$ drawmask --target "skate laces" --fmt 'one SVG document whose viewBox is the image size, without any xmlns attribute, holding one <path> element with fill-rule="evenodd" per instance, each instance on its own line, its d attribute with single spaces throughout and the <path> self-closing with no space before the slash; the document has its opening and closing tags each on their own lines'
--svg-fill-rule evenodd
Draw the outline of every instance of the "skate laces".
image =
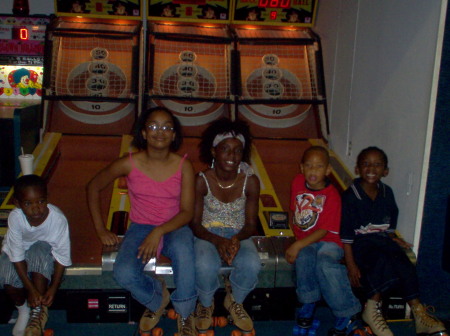
<svg viewBox="0 0 450 336">
<path fill-rule="evenodd" d="M 37 328 L 41 330 L 42 330 L 43 327 L 42 324 L 44 317 L 44 313 L 45 315 L 44 309 L 40 306 L 39 306 L 32 309 L 30 314 L 30 318 L 28 323 L 27 328 Z"/>
<path fill-rule="evenodd" d="M 249 317 L 243 306 L 244 305 L 233 301 L 230 307 L 230 312 L 233 311 L 237 318 L 241 320 L 244 319 L 248 319 Z"/>
<path fill-rule="evenodd" d="M 435 308 L 432 306 L 427 306 L 421 305 L 413 309 L 415 312 L 421 320 L 421 323 L 428 327 L 432 327 L 436 325 L 437 323 L 441 323 L 440 320 L 439 320 L 432 315 L 435 311 Z"/>
<path fill-rule="evenodd" d="M 186 318 L 181 318 L 183 317 L 179 316 L 179 330 L 180 336 L 195 336 L 194 328 L 193 324 L 193 320 L 192 315 L 188 315 L 190 316 Z"/>
<path fill-rule="evenodd" d="M 197 318 L 202 319 L 211 319 L 212 315 L 213 308 L 212 304 L 210 307 L 205 307 L 200 302 L 197 306 L 196 313 Z"/>
<path fill-rule="evenodd" d="M 377 302 L 373 314 L 373 321 L 376 327 L 380 329 L 382 331 L 386 330 L 390 330 L 382 314 L 380 304 L 381 303 Z"/>
</svg>

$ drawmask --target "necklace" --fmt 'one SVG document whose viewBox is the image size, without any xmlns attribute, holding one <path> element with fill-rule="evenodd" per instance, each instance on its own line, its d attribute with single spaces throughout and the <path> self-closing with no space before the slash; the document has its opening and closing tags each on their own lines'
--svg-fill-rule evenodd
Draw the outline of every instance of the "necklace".
<svg viewBox="0 0 450 336">
<path fill-rule="evenodd" d="M 223 186 L 220 182 L 217 176 L 216 174 L 216 181 L 218 185 L 221 189 L 229 189 L 233 187 L 237 181 L 239 174 L 237 174 L 235 179 L 232 184 L 231 184 L 227 186 Z"/>
</svg>

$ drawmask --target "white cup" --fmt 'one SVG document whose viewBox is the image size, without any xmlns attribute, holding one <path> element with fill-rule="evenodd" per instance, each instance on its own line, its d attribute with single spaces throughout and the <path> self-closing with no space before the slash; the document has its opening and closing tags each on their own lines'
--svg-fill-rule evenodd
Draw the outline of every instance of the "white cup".
<svg viewBox="0 0 450 336">
<path fill-rule="evenodd" d="M 33 174 L 34 170 L 33 166 L 34 160 L 34 156 L 31 154 L 23 154 L 18 156 L 19 159 L 22 172 L 23 175 L 26 175 Z"/>
</svg>

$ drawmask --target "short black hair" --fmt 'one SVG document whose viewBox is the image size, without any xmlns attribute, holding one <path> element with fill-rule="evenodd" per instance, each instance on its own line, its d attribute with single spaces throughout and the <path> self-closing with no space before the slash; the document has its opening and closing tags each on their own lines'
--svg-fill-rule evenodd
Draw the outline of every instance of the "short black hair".
<svg viewBox="0 0 450 336">
<path fill-rule="evenodd" d="M 301 161 L 303 163 L 306 157 L 309 153 L 314 151 L 318 151 L 324 154 L 327 160 L 327 164 L 331 163 L 330 162 L 330 159 L 329 150 L 326 148 L 322 146 L 315 145 L 310 147 L 304 151 Z"/>
<path fill-rule="evenodd" d="M 235 134 L 240 134 L 244 137 L 245 141 L 245 145 L 243 151 L 242 161 L 249 163 L 250 161 L 252 138 L 248 124 L 244 121 L 238 119 L 234 121 L 224 117 L 214 121 L 203 131 L 200 143 L 199 144 L 200 160 L 206 164 L 211 165 L 213 157 L 211 151 L 215 137 L 220 134 L 231 132 Z"/>
<path fill-rule="evenodd" d="M 170 149 L 175 152 L 181 147 L 183 139 L 181 124 L 178 118 L 168 109 L 164 107 L 157 106 L 149 109 L 141 113 L 135 125 L 134 132 L 134 139 L 133 137 L 132 145 L 138 149 L 143 150 L 147 148 L 147 142 L 142 135 L 142 131 L 145 127 L 147 121 L 151 114 L 155 112 L 160 111 L 167 113 L 171 117 L 174 127 L 175 137 L 174 141 L 170 144 Z"/>
<path fill-rule="evenodd" d="M 24 175 L 20 177 L 15 181 L 14 186 L 14 190 L 13 197 L 18 200 L 20 199 L 20 195 L 23 193 L 25 189 L 29 187 L 33 187 L 41 189 L 46 196 L 47 194 L 47 186 L 46 182 L 43 178 L 39 176 L 34 174 L 29 174 L 31 175 Z"/>
<path fill-rule="evenodd" d="M 370 152 L 374 151 L 379 153 L 382 157 L 383 160 L 385 164 L 385 168 L 389 167 L 388 166 L 388 158 L 385 152 L 381 149 L 375 146 L 369 146 L 361 151 L 358 155 L 357 158 L 357 165 L 359 165 L 367 154 Z"/>
</svg>

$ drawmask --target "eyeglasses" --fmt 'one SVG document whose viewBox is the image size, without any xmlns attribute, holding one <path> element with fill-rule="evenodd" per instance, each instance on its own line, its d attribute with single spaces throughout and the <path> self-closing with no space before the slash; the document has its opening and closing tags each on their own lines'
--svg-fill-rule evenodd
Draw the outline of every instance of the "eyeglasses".
<svg viewBox="0 0 450 336">
<path fill-rule="evenodd" d="M 151 124 L 147 126 L 146 126 L 150 131 L 155 132 L 159 130 L 161 130 L 163 132 L 170 132 L 174 130 L 174 127 L 165 125 L 164 126 L 160 126 L 155 124 Z"/>
</svg>

